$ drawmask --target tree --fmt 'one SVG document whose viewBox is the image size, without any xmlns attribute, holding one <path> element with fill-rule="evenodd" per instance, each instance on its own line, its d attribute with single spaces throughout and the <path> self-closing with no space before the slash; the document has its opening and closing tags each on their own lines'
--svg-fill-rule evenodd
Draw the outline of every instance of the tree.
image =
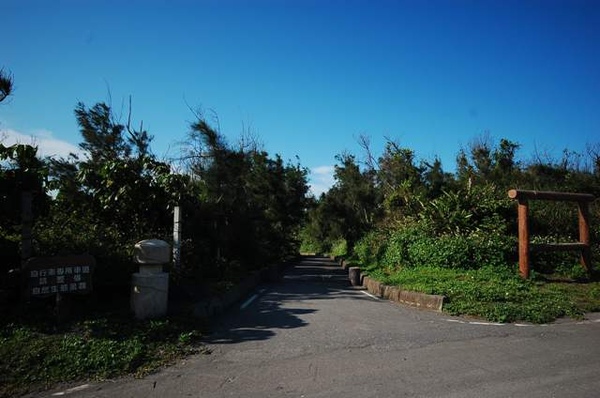
<svg viewBox="0 0 600 398">
<path fill-rule="evenodd" d="M 415 154 L 411 149 L 405 148 L 392 141 L 387 141 L 383 154 L 378 161 L 378 165 L 377 180 L 386 212 L 394 217 L 400 217 L 411 215 L 418 210 L 413 206 L 418 204 L 419 199 L 425 196 L 426 187 L 423 175 L 425 167 L 415 165 Z"/>
<path fill-rule="evenodd" d="M 29 145 L 16 144 L 11 146 L 0 145 L 0 288 L 5 284 L 4 278 L 10 268 L 18 268 L 23 251 L 18 250 L 24 223 L 23 217 L 23 193 L 31 194 L 32 223 L 48 211 L 49 199 L 45 192 L 47 169 L 46 163 L 37 157 L 37 148 Z"/>
<path fill-rule="evenodd" d="M 105 159 L 128 158 L 135 154 L 139 158 L 150 155 L 149 149 L 152 138 L 143 128 L 143 122 L 139 130 L 131 129 L 131 117 L 130 115 L 126 125 L 118 123 L 114 118 L 110 107 L 104 103 L 98 103 L 89 109 L 80 101 L 74 110 L 83 140 L 83 142 L 78 145 L 87 152 L 93 162 Z M 131 102 L 130 104 L 130 114 L 131 112 Z"/>
<path fill-rule="evenodd" d="M 520 165 L 516 158 L 516 153 L 521 145 L 504 138 L 496 145 L 488 133 L 475 139 L 471 142 L 468 152 L 463 149 L 460 150 L 457 158 L 457 178 L 461 185 L 469 187 L 473 184 L 484 184 L 493 183 L 501 190 L 506 190 L 520 180 Z"/>
<path fill-rule="evenodd" d="M 170 210 L 176 201 L 176 188 L 185 182 L 179 176 L 173 175 L 168 164 L 158 161 L 148 148 L 152 138 L 141 126 L 139 130 L 131 129 L 129 122 L 125 125 L 118 123 L 113 117 L 110 107 L 103 103 L 99 103 L 88 109 L 83 103 L 78 103 L 75 109 L 75 114 L 83 140 L 79 146 L 86 151 L 84 160 L 73 155 L 68 159 L 51 159 L 52 188 L 56 190 L 56 204 L 60 210 L 70 214 L 74 212 L 91 214 L 100 225 L 117 227 L 122 235 L 129 240 L 139 239 L 148 234 L 167 230 L 170 223 Z"/>
<path fill-rule="evenodd" d="M 424 161 L 421 163 L 424 168 L 422 178 L 427 191 L 426 195 L 428 199 L 434 199 L 440 196 L 447 187 L 454 182 L 454 178 L 452 174 L 444 172 L 441 161 L 437 156 L 432 163 Z"/>
<path fill-rule="evenodd" d="M 309 221 L 305 228 L 304 234 L 306 239 L 315 242 L 321 242 L 321 249 L 325 251 L 330 250 L 332 245 L 339 239 L 344 239 L 350 251 L 356 241 L 373 226 L 380 212 L 378 191 L 375 185 L 375 171 L 370 169 L 361 172 L 355 156 L 345 153 L 335 157 L 337 161 L 334 174 L 335 184 L 329 191 L 322 195 L 317 204 L 309 213 Z"/>
<path fill-rule="evenodd" d="M 187 171 L 203 192 L 201 202 L 194 211 L 202 229 L 188 232 L 194 236 L 195 244 L 203 247 L 203 274 L 219 278 L 235 272 L 236 267 L 255 268 L 280 259 L 297 250 L 296 236 L 306 214 L 308 185 L 307 180 L 307 171 L 298 164 L 285 164 L 280 156 L 270 157 L 268 153 L 258 149 L 257 145 L 241 145 L 234 147 L 228 145 L 224 137 L 206 121 L 201 114 L 197 114 L 197 119 L 190 127 L 185 158 Z"/>
<path fill-rule="evenodd" d="M 13 78 L 11 74 L 7 72 L 2 68 L 0 71 L 0 102 L 4 101 L 8 96 L 10 96 L 13 90 Z"/>
</svg>

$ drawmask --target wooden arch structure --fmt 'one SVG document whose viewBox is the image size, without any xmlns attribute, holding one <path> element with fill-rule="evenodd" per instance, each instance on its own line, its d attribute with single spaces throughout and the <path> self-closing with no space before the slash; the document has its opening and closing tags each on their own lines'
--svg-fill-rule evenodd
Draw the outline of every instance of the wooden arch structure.
<svg viewBox="0 0 600 398">
<path fill-rule="evenodd" d="M 519 248 L 519 269 L 521 277 L 525 278 L 529 278 L 529 258 L 530 250 L 537 251 L 580 251 L 581 255 L 580 260 L 582 265 L 589 274 L 592 270 L 591 257 L 589 205 L 595 198 L 593 195 L 580 193 L 569 193 L 546 191 L 537 191 L 512 189 L 508 191 L 509 198 L 518 200 L 518 226 Z M 579 242 L 547 244 L 531 244 L 530 239 L 528 223 L 528 200 L 565 201 L 576 202 L 578 207 L 579 229 Z"/>
</svg>

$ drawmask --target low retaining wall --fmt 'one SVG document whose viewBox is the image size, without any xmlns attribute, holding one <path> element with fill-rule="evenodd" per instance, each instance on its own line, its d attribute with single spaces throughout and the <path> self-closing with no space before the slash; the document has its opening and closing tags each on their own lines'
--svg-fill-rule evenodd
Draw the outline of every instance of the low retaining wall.
<svg viewBox="0 0 600 398">
<path fill-rule="evenodd" d="M 367 276 L 362 276 L 358 278 L 362 281 L 362 286 L 370 293 L 378 297 L 395 302 L 413 307 L 441 312 L 443 307 L 445 296 L 439 295 L 435 295 L 403 290 L 399 287 L 386 285 L 374 279 Z M 341 259 L 340 264 L 344 269 L 348 269 L 349 267 L 348 263 Z"/>
</svg>

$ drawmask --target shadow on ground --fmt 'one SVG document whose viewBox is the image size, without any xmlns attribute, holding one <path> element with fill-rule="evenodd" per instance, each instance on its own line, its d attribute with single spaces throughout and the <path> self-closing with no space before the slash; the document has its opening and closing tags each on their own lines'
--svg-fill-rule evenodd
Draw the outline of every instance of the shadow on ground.
<svg viewBox="0 0 600 398">
<path fill-rule="evenodd" d="M 219 319 L 214 332 L 206 339 L 208 343 L 227 344 L 232 344 L 248 341 L 269 339 L 275 335 L 278 329 L 289 329 L 302 327 L 308 324 L 302 316 L 319 310 L 315 308 L 306 308 L 306 301 L 310 300 L 337 299 L 343 298 L 350 299 L 369 300 L 369 298 L 357 295 L 355 289 L 350 285 L 346 271 L 329 259 L 320 257 L 305 257 L 288 267 L 280 282 L 259 286 L 256 292 L 257 296 L 256 300 L 243 309 L 238 306 Z"/>
</svg>

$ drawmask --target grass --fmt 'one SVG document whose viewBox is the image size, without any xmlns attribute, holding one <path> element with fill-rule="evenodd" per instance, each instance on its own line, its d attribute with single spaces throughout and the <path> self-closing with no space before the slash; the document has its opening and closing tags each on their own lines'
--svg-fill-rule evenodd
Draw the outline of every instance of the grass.
<svg viewBox="0 0 600 398">
<path fill-rule="evenodd" d="M 447 296 L 447 301 L 444 305 L 444 311 L 454 315 L 462 315 L 478 317 L 495 322 L 510 322 L 523 321 L 537 323 L 547 323 L 562 317 L 581 319 L 586 312 L 600 311 L 600 283 L 596 278 L 592 280 L 584 280 L 552 276 L 534 275 L 530 280 L 522 280 L 515 269 L 510 268 L 486 267 L 475 270 L 467 270 L 425 267 L 406 268 L 390 270 L 372 267 L 366 271 L 373 277 L 388 285 L 400 286 L 406 290 Z"/>
<path fill-rule="evenodd" d="M 20 314 L 16 312 L 3 319 L 0 334 L 0 397 L 11 397 L 51 388 L 61 383 L 105 379 L 128 375 L 143 376 L 190 354 L 205 352 L 200 340 L 206 326 L 203 322 L 192 317 L 171 317 L 160 320 L 135 320 L 125 311 L 100 311 L 58 324 L 48 311 L 38 306 Z M 123 303 L 126 310 L 128 303 Z"/>
</svg>

